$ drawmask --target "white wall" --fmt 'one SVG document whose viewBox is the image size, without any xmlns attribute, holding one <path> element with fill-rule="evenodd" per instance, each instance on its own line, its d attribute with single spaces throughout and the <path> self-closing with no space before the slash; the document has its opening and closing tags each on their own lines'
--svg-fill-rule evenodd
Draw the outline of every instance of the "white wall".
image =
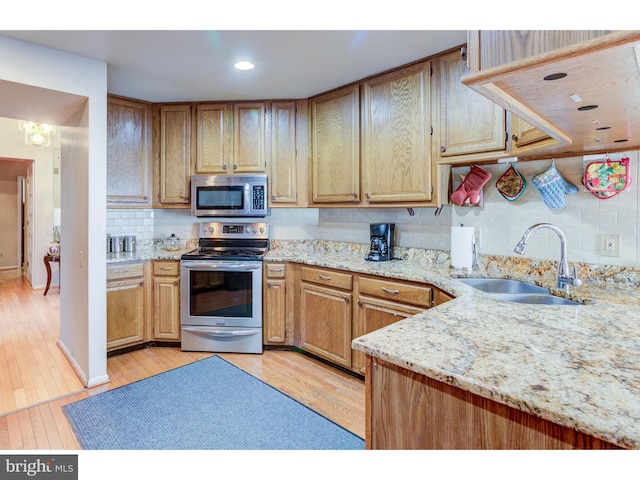
<svg viewBox="0 0 640 480">
<path fill-rule="evenodd" d="M 61 265 L 62 286 L 61 293 L 61 327 L 60 344 L 88 386 L 108 380 L 106 369 L 106 258 L 105 254 L 106 214 L 106 108 L 107 73 L 106 64 L 2 37 L 0 37 L 0 58 L 2 58 L 0 98 L 0 117 L 21 118 L 17 111 L 22 104 L 25 110 L 32 111 L 43 104 L 33 105 L 35 99 L 52 100 L 50 104 L 66 115 L 68 122 L 56 121 L 50 123 L 66 126 L 60 129 L 63 166 L 61 206 L 63 212 L 61 228 L 67 253 Z M 12 87 L 24 93 L 24 99 L 15 98 L 11 91 Z M 55 110 L 41 113 L 56 117 Z M 28 95 L 30 89 L 35 95 Z"/>
</svg>

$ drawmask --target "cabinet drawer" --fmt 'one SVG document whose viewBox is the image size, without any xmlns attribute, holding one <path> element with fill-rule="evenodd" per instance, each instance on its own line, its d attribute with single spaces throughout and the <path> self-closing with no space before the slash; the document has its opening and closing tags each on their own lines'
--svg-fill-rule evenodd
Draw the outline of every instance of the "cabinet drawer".
<svg viewBox="0 0 640 480">
<path fill-rule="evenodd" d="M 265 263 L 266 270 L 266 274 L 268 278 L 284 278 L 286 273 L 286 268 L 285 264 L 281 263 Z"/>
<path fill-rule="evenodd" d="M 306 267 L 302 267 L 301 272 L 301 277 L 302 281 L 310 282 L 318 284 L 325 285 L 347 290 L 352 290 L 352 280 L 353 276 L 350 274 L 343 273 L 322 269 Z"/>
<path fill-rule="evenodd" d="M 359 284 L 361 294 L 373 296 L 421 306 L 428 308 L 432 307 L 433 292 L 432 288 L 391 281 L 364 277 L 360 277 Z"/>
<path fill-rule="evenodd" d="M 179 276 L 180 266 L 178 261 L 153 261 L 153 276 Z"/>
<path fill-rule="evenodd" d="M 107 280 L 123 279 L 139 277 L 144 277 L 144 263 L 129 263 L 125 264 L 107 265 Z"/>
</svg>

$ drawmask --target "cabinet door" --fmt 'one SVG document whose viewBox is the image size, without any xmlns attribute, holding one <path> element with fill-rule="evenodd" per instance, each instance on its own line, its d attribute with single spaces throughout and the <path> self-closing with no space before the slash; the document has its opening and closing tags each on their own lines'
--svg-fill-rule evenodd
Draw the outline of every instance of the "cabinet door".
<svg viewBox="0 0 640 480">
<path fill-rule="evenodd" d="M 145 102 L 135 101 L 108 95 L 107 103 L 107 206 L 136 207 L 151 207 L 151 173 L 152 169 L 151 144 L 151 105 Z"/>
<path fill-rule="evenodd" d="M 263 327 L 264 344 L 285 344 L 287 340 L 286 335 L 286 288 L 284 279 L 266 279 L 266 288 L 264 292 Z"/>
<path fill-rule="evenodd" d="M 156 169 L 157 179 L 156 183 L 159 187 L 158 196 L 159 206 L 186 206 L 190 204 L 191 143 L 191 105 L 161 105 L 159 109 L 160 120 L 159 131 L 159 152 L 157 156 L 158 165 Z"/>
<path fill-rule="evenodd" d="M 261 102 L 257 103 L 244 103 L 234 104 L 234 126 L 233 163 L 232 167 L 233 173 L 266 173 L 265 139 L 265 104 Z"/>
<path fill-rule="evenodd" d="M 354 322 L 354 338 L 374 331 L 415 315 L 425 310 L 417 307 L 388 301 L 381 299 L 361 295 L 358 300 L 357 318 Z M 358 351 L 353 351 L 353 369 L 364 375 L 365 363 L 365 358 L 363 353 Z"/>
<path fill-rule="evenodd" d="M 233 155 L 232 136 L 232 125 L 231 120 L 232 112 L 230 104 L 201 104 L 196 107 L 196 118 L 197 126 L 196 131 L 197 141 L 195 170 L 197 174 L 220 174 L 229 173 Z"/>
<path fill-rule="evenodd" d="M 302 282 L 301 287 L 301 348 L 344 367 L 351 368 L 351 321 L 352 297 L 351 293 L 309 284 Z"/>
<path fill-rule="evenodd" d="M 354 85 L 311 99 L 312 133 L 312 202 L 323 203 L 358 203 L 360 199 L 359 138 L 359 85 Z"/>
<path fill-rule="evenodd" d="M 297 166 L 296 143 L 296 102 L 273 102 L 270 109 L 269 121 L 270 139 L 269 174 L 269 187 L 270 203 L 275 206 L 282 204 L 295 204 L 297 200 Z"/>
<path fill-rule="evenodd" d="M 439 89 L 439 98 L 440 112 L 438 125 L 439 137 L 439 143 L 438 147 L 441 157 L 445 157 L 505 150 L 506 146 L 506 115 L 504 109 L 460 82 L 462 76 L 470 72 L 465 58 L 459 50 L 437 57 L 437 70 Z"/>
<path fill-rule="evenodd" d="M 143 279 L 135 279 L 123 281 L 107 283 L 107 351 L 143 342 L 145 339 L 144 335 L 145 301 L 145 289 Z"/>
<path fill-rule="evenodd" d="M 164 276 L 155 276 L 153 282 L 153 338 L 160 340 L 180 340 L 180 285 L 178 277 Z"/>
<path fill-rule="evenodd" d="M 431 65 L 429 61 L 367 80 L 363 84 L 362 125 L 362 162 L 364 182 L 364 200 L 368 202 L 421 202 L 430 201 L 432 195 L 431 166 L 431 114 L 430 80 Z"/>
</svg>

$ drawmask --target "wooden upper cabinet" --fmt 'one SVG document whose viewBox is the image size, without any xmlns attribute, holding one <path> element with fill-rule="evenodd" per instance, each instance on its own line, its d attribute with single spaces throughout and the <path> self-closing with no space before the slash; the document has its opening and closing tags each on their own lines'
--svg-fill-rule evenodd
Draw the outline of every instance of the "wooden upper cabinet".
<svg viewBox="0 0 640 480">
<path fill-rule="evenodd" d="M 196 108 L 196 151 L 195 174 L 221 174 L 228 173 L 233 157 L 232 134 L 232 108 L 230 104 L 198 104 Z"/>
<path fill-rule="evenodd" d="M 432 195 L 431 165 L 431 79 L 431 62 L 427 61 L 392 72 L 363 82 L 361 138 L 364 201 L 373 203 L 378 202 L 425 202 L 430 200 Z"/>
<path fill-rule="evenodd" d="M 151 191 L 152 171 L 151 152 L 151 104 L 145 102 L 109 95 L 107 99 L 107 203 L 109 207 L 151 207 Z"/>
<path fill-rule="evenodd" d="M 266 111 L 264 102 L 256 102 L 254 103 L 237 103 L 233 105 L 233 115 L 234 123 L 233 136 L 234 140 L 233 147 L 233 162 L 231 170 L 226 173 L 266 173 L 265 134 L 265 123 Z"/>
<path fill-rule="evenodd" d="M 190 200 L 191 152 L 191 104 L 183 105 L 160 105 L 157 112 L 158 122 L 157 128 L 159 135 L 156 136 L 157 145 L 154 157 L 157 164 L 154 171 L 156 177 L 155 184 L 157 188 L 157 206 L 165 206 L 178 207 L 189 206 Z"/>
<path fill-rule="evenodd" d="M 609 30 L 480 30 L 468 31 L 468 43 L 470 56 L 469 65 L 471 71 L 475 71 L 495 67 L 512 62 L 522 60 L 529 57 L 572 45 L 599 37 L 614 32 Z"/>
<path fill-rule="evenodd" d="M 460 51 L 455 51 L 437 57 L 437 79 L 439 87 L 439 106 L 440 110 L 437 131 L 439 132 L 437 149 L 441 158 L 505 150 L 507 146 L 506 131 L 506 114 L 504 109 L 495 103 L 461 83 L 461 77 L 469 72 L 465 55 Z"/>
<path fill-rule="evenodd" d="M 359 138 L 359 85 L 353 85 L 311 99 L 312 137 L 312 201 L 318 203 L 358 203 L 360 199 L 360 172 L 359 163 L 360 157 Z"/>
<path fill-rule="evenodd" d="M 269 176 L 268 174 L 270 204 L 295 204 L 297 200 L 297 162 L 296 139 L 296 101 L 287 102 L 273 102 L 269 111 L 268 131 L 270 132 L 269 139 Z"/>
</svg>

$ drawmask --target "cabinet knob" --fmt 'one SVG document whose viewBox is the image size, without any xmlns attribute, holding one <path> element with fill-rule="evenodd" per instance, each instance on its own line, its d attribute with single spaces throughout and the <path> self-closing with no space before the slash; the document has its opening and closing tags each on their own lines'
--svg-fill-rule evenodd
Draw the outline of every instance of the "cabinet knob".
<svg viewBox="0 0 640 480">
<path fill-rule="evenodd" d="M 227 165 L 225 164 L 222 166 L 223 170 L 226 170 L 227 169 Z"/>
<path fill-rule="evenodd" d="M 357 193 L 353 193 L 353 197 L 357 199 L 358 195 Z"/>
<path fill-rule="evenodd" d="M 518 140 L 518 136 L 514 134 L 512 136 L 512 140 L 515 141 L 517 141 Z"/>
<path fill-rule="evenodd" d="M 467 48 L 465 47 L 461 47 L 461 51 L 460 51 L 462 59 L 465 60 L 467 59 Z"/>
<path fill-rule="evenodd" d="M 365 193 L 365 198 L 368 199 L 370 198 L 370 195 L 367 193 Z"/>
<path fill-rule="evenodd" d="M 446 148 L 445 146 L 441 146 L 440 148 L 440 152 L 442 153 L 446 152 Z"/>
<path fill-rule="evenodd" d="M 276 199 L 275 195 L 272 195 L 271 198 L 272 201 L 275 201 Z"/>
<path fill-rule="evenodd" d="M 178 285 L 178 281 L 177 280 L 173 282 L 173 285 L 176 286 Z"/>
<path fill-rule="evenodd" d="M 233 167 L 234 171 L 235 170 L 237 169 L 237 165 L 234 164 Z"/>
</svg>

